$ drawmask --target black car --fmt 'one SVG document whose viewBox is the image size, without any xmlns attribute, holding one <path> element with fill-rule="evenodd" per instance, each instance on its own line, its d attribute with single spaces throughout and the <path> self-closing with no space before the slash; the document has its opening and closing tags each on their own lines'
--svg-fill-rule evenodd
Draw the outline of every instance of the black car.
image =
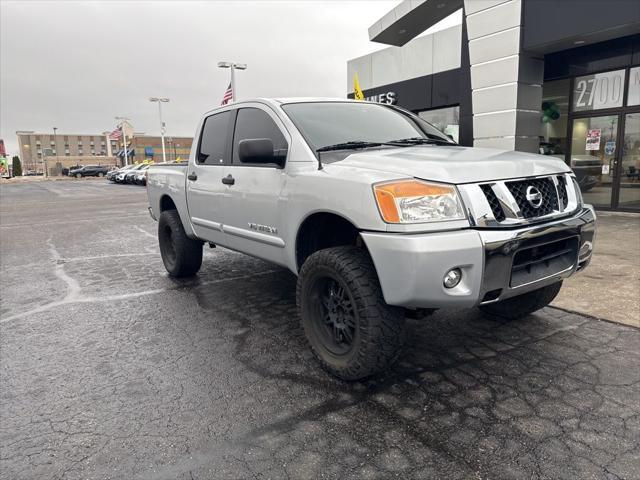
<svg viewBox="0 0 640 480">
<path fill-rule="evenodd" d="M 108 166 L 91 165 L 87 165 L 89 166 L 84 166 L 78 169 L 70 170 L 69 172 L 69 176 L 75 176 L 76 178 L 80 178 L 90 176 L 95 176 L 100 177 L 105 176 L 108 172 Z"/>
<path fill-rule="evenodd" d="M 62 172 L 61 170 L 62 175 L 67 176 L 71 175 L 70 174 L 70 171 L 81 169 L 83 166 L 83 165 L 76 164 L 75 166 L 66 167 L 62 168 Z"/>
</svg>

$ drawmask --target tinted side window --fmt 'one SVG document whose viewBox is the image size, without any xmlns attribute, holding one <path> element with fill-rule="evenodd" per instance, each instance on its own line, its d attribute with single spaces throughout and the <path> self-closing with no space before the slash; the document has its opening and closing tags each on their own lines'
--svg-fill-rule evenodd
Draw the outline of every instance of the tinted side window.
<svg viewBox="0 0 640 480">
<path fill-rule="evenodd" d="M 235 127 L 233 146 L 233 163 L 241 165 L 238 155 L 238 145 L 241 140 L 265 138 L 272 140 L 276 153 L 284 153 L 288 147 L 287 142 L 277 125 L 267 113 L 257 108 L 243 108 L 238 111 Z"/>
<path fill-rule="evenodd" d="M 217 165 L 227 163 L 225 161 L 227 146 L 227 142 L 229 127 L 229 122 L 232 112 L 228 111 L 212 115 L 206 118 L 203 128 L 198 151 L 198 163 Z"/>
</svg>

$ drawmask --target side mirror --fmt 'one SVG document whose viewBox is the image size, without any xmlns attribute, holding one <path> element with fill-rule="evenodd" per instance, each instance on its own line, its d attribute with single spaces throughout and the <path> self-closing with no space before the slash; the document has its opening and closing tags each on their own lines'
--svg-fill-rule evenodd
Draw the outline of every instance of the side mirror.
<svg viewBox="0 0 640 480">
<path fill-rule="evenodd" d="M 285 156 L 280 155 L 279 152 L 275 152 L 272 140 L 265 138 L 258 138 L 256 139 L 249 139 L 241 140 L 238 145 L 238 153 L 240 161 L 244 163 L 267 164 L 276 164 L 281 166 L 283 165 Z"/>
</svg>

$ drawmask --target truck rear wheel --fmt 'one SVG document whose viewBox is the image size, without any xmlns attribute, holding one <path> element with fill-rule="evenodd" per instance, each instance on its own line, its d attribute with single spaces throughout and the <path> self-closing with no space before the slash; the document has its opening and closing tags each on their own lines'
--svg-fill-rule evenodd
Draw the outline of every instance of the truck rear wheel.
<svg viewBox="0 0 640 480">
<path fill-rule="evenodd" d="M 562 286 L 562 280 L 551 285 L 514 297 L 495 303 L 479 306 L 479 309 L 486 314 L 500 317 L 511 320 L 519 319 L 541 309 L 551 303 L 558 294 Z"/>
<path fill-rule="evenodd" d="M 370 257 L 366 251 L 357 247 L 343 246 L 321 250 L 309 256 L 302 267 L 297 282 L 297 302 L 300 312 L 302 326 L 313 353 L 327 371 L 344 380 L 356 380 L 370 376 L 387 368 L 396 360 L 404 341 L 404 313 L 402 309 L 385 304 L 377 275 Z"/>
<path fill-rule="evenodd" d="M 177 277 L 186 277 L 194 275 L 198 272 L 202 264 L 203 246 L 202 242 L 189 238 L 185 232 L 179 215 L 177 210 L 166 210 L 161 213 L 158 224 L 158 236 L 160 249 L 163 262 L 166 269 L 170 276 Z"/>
</svg>

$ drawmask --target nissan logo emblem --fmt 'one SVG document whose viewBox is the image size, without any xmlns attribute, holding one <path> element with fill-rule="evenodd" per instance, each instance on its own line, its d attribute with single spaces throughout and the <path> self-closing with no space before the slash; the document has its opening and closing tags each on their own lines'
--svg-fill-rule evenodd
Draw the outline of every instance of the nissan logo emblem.
<svg viewBox="0 0 640 480">
<path fill-rule="evenodd" d="M 542 205 L 543 199 L 542 193 L 534 186 L 528 186 L 526 190 L 526 199 L 532 207 L 537 209 Z"/>
</svg>

